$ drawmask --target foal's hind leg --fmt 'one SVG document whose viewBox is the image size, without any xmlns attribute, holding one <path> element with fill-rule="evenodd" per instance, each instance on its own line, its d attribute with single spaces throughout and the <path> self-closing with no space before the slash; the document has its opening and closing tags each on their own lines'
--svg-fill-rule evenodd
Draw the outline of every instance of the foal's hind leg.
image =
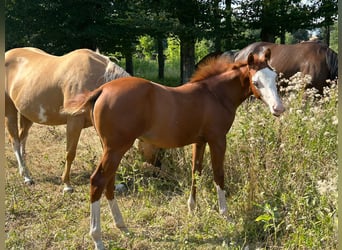
<svg viewBox="0 0 342 250">
<path fill-rule="evenodd" d="M 188 201 L 188 206 L 189 212 L 191 212 L 195 209 L 196 203 L 196 180 L 197 176 L 200 176 L 203 168 L 202 164 L 203 160 L 204 151 L 205 149 L 206 143 L 196 143 L 198 144 L 193 144 L 192 169 L 192 179 L 191 192 Z"/>
<path fill-rule="evenodd" d="M 106 188 L 106 197 L 108 200 L 109 205 L 116 224 L 122 231 L 128 231 L 123 221 L 120 210 L 114 197 L 114 186 L 115 174 L 122 157 L 129 147 L 125 147 L 125 148 L 118 151 L 109 150 L 106 148 L 104 148 L 104 153 L 100 163 L 91 177 L 90 180 L 91 187 L 90 188 L 91 213 L 90 230 L 90 234 L 94 241 L 96 249 L 105 249 L 101 238 L 100 209 L 100 199 L 103 192 Z"/>
<path fill-rule="evenodd" d="M 63 192 L 71 192 L 74 190 L 73 189 L 70 182 L 70 174 L 71 166 L 75 158 L 77 146 L 82 128 L 84 127 L 84 117 L 82 116 L 76 116 L 78 117 L 74 117 L 68 118 L 67 123 L 67 127 L 66 131 L 67 135 L 66 156 L 66 161 L 64 171 L 62 176 L 62 180 L 64 184 L 64 188 Z"/>
<path fill-rule="evenodd" d="M 114 220 L 116 227 L 125 232 L 128 232 L 128 230 L 125 224 L 120 210 L 114 195 L 115 183 L 115 179 L 114 177 L 107 183 L 105 194 Z"/>
</svg>

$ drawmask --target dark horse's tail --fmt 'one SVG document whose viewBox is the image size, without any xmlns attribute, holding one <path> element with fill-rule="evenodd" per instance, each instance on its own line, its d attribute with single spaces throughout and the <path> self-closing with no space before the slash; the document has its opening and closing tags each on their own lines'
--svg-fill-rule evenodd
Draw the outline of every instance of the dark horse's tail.
<svg viewBox="0 0 342 250">
<path fill-rule="evenodd" d="M 338 58 L 337 53 L 332 50 L 333 49 L 327 48 L 326 55 L 326 61 L 330 74 L 330 80 L 333 80 L 338 77 Z"/>
<path fill-rule="evenodd" d="M 77 95 L 66 103 L 61 111 L 65 114 L 72 115 L 77 115 L 92 111 L 94 105 L 96 101 L 101 94 L 103 89 L 104 88 L 100 87 L 91 92 L 85 93 L 84 93 Z"/>
</svg>

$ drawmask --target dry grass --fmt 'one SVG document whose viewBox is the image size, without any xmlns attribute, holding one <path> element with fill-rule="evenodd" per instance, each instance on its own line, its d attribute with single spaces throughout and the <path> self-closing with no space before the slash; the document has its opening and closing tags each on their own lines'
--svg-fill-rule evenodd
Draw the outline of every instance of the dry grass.
<svg viewBox="0 0 342 250">
<path fill-rule="evenodd" d="M 227 138 L 227 150 L 225 163 L 227 192 L 230 221 L 224 220 L 218 213 L 216 193 L 213 183 L 208 151 L 205 156 L 205 166 L 203 175 L 199 180 L 198 208 L 195 214 L 188 215 L 186 203 L 190 188 L 190 178 L 191 152 L 190 147 L 166 151 L 163 161 L 162 173 L 157 174 L 149 169 L 141 169 L 142 163 L 140 157 L 134 149 L 127 153 L 121 164 L 119 178 L 130 183 L 129 192 L 118 197 L 118 202 L 131 234 L 123 235 L 115 228 L 106 202 L 102 200 L 102 222 L 103 240 L 108 249 L 247 249 L 267 249 L 337 249 L 337 86 L 315 101 L 312 93 L 304 100 L 302 91 L 295 89 L 284 97 L 288 109 L 280 119 L 272 117 L 261 102 L 245 102 L 239 110 L 235 122 Z M 27 187 L 18 173 L 16 161 L 10 145 L 6 141 L 6 249 L 93 249 L 93 243 L 88 235 L 89 225 L 89 177 L 101 154 L 101 146 L 93 128 L 86 129 L 82 133 L 71 177 L 75 188 L 75 193 L 63 195 L 60 177 L 64 168 L 65 128 L 41 126 L 34 124 L 27 145 L 27 162 L 36 184 Z M 297 78 L 292 80 L 298 85 L 303 79 Z"/>
</svg>

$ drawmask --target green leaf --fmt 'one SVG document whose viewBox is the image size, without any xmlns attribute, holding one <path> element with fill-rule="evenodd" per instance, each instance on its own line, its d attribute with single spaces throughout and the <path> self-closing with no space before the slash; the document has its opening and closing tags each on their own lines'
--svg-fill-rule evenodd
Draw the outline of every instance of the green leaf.
<svg viewBox="0 0 342 250">
<path fill-rule="evenodd" d="M 272 218 L 272 216 L 268 214 L 264 214 L 259 216 L 254 220 L 258 222 L 259 221 L 267 221 L 267 222 L 271 220 Z"/>
</svg>

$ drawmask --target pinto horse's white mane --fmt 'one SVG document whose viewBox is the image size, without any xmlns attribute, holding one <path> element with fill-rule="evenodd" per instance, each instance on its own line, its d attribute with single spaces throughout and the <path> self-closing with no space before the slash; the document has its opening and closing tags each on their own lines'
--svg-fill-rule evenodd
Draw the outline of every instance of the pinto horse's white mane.
<svg viewBox="0 0 342 250">
<path fill-rule="evenodd" d="M 121 67 L 110 60 L 107 56 L 103 55 L 100 53 L 98 47 L 95 52 L 107 60 L 107 65 L 104 76 L 105 83 L 115 79 L 123 77 L 127 77 L 131 75 L 127 72 Z"/>
<path fill-rule="evenodd" d="M 105 83 L 106 82 L 111 81 L 111 80 L 123 77 L 127 77 L 131 75 L 130 74 L 126 72 L 123 68 L 114 63 L 108 59 L 108 62 L 104 76 Z"/>
</svg>

